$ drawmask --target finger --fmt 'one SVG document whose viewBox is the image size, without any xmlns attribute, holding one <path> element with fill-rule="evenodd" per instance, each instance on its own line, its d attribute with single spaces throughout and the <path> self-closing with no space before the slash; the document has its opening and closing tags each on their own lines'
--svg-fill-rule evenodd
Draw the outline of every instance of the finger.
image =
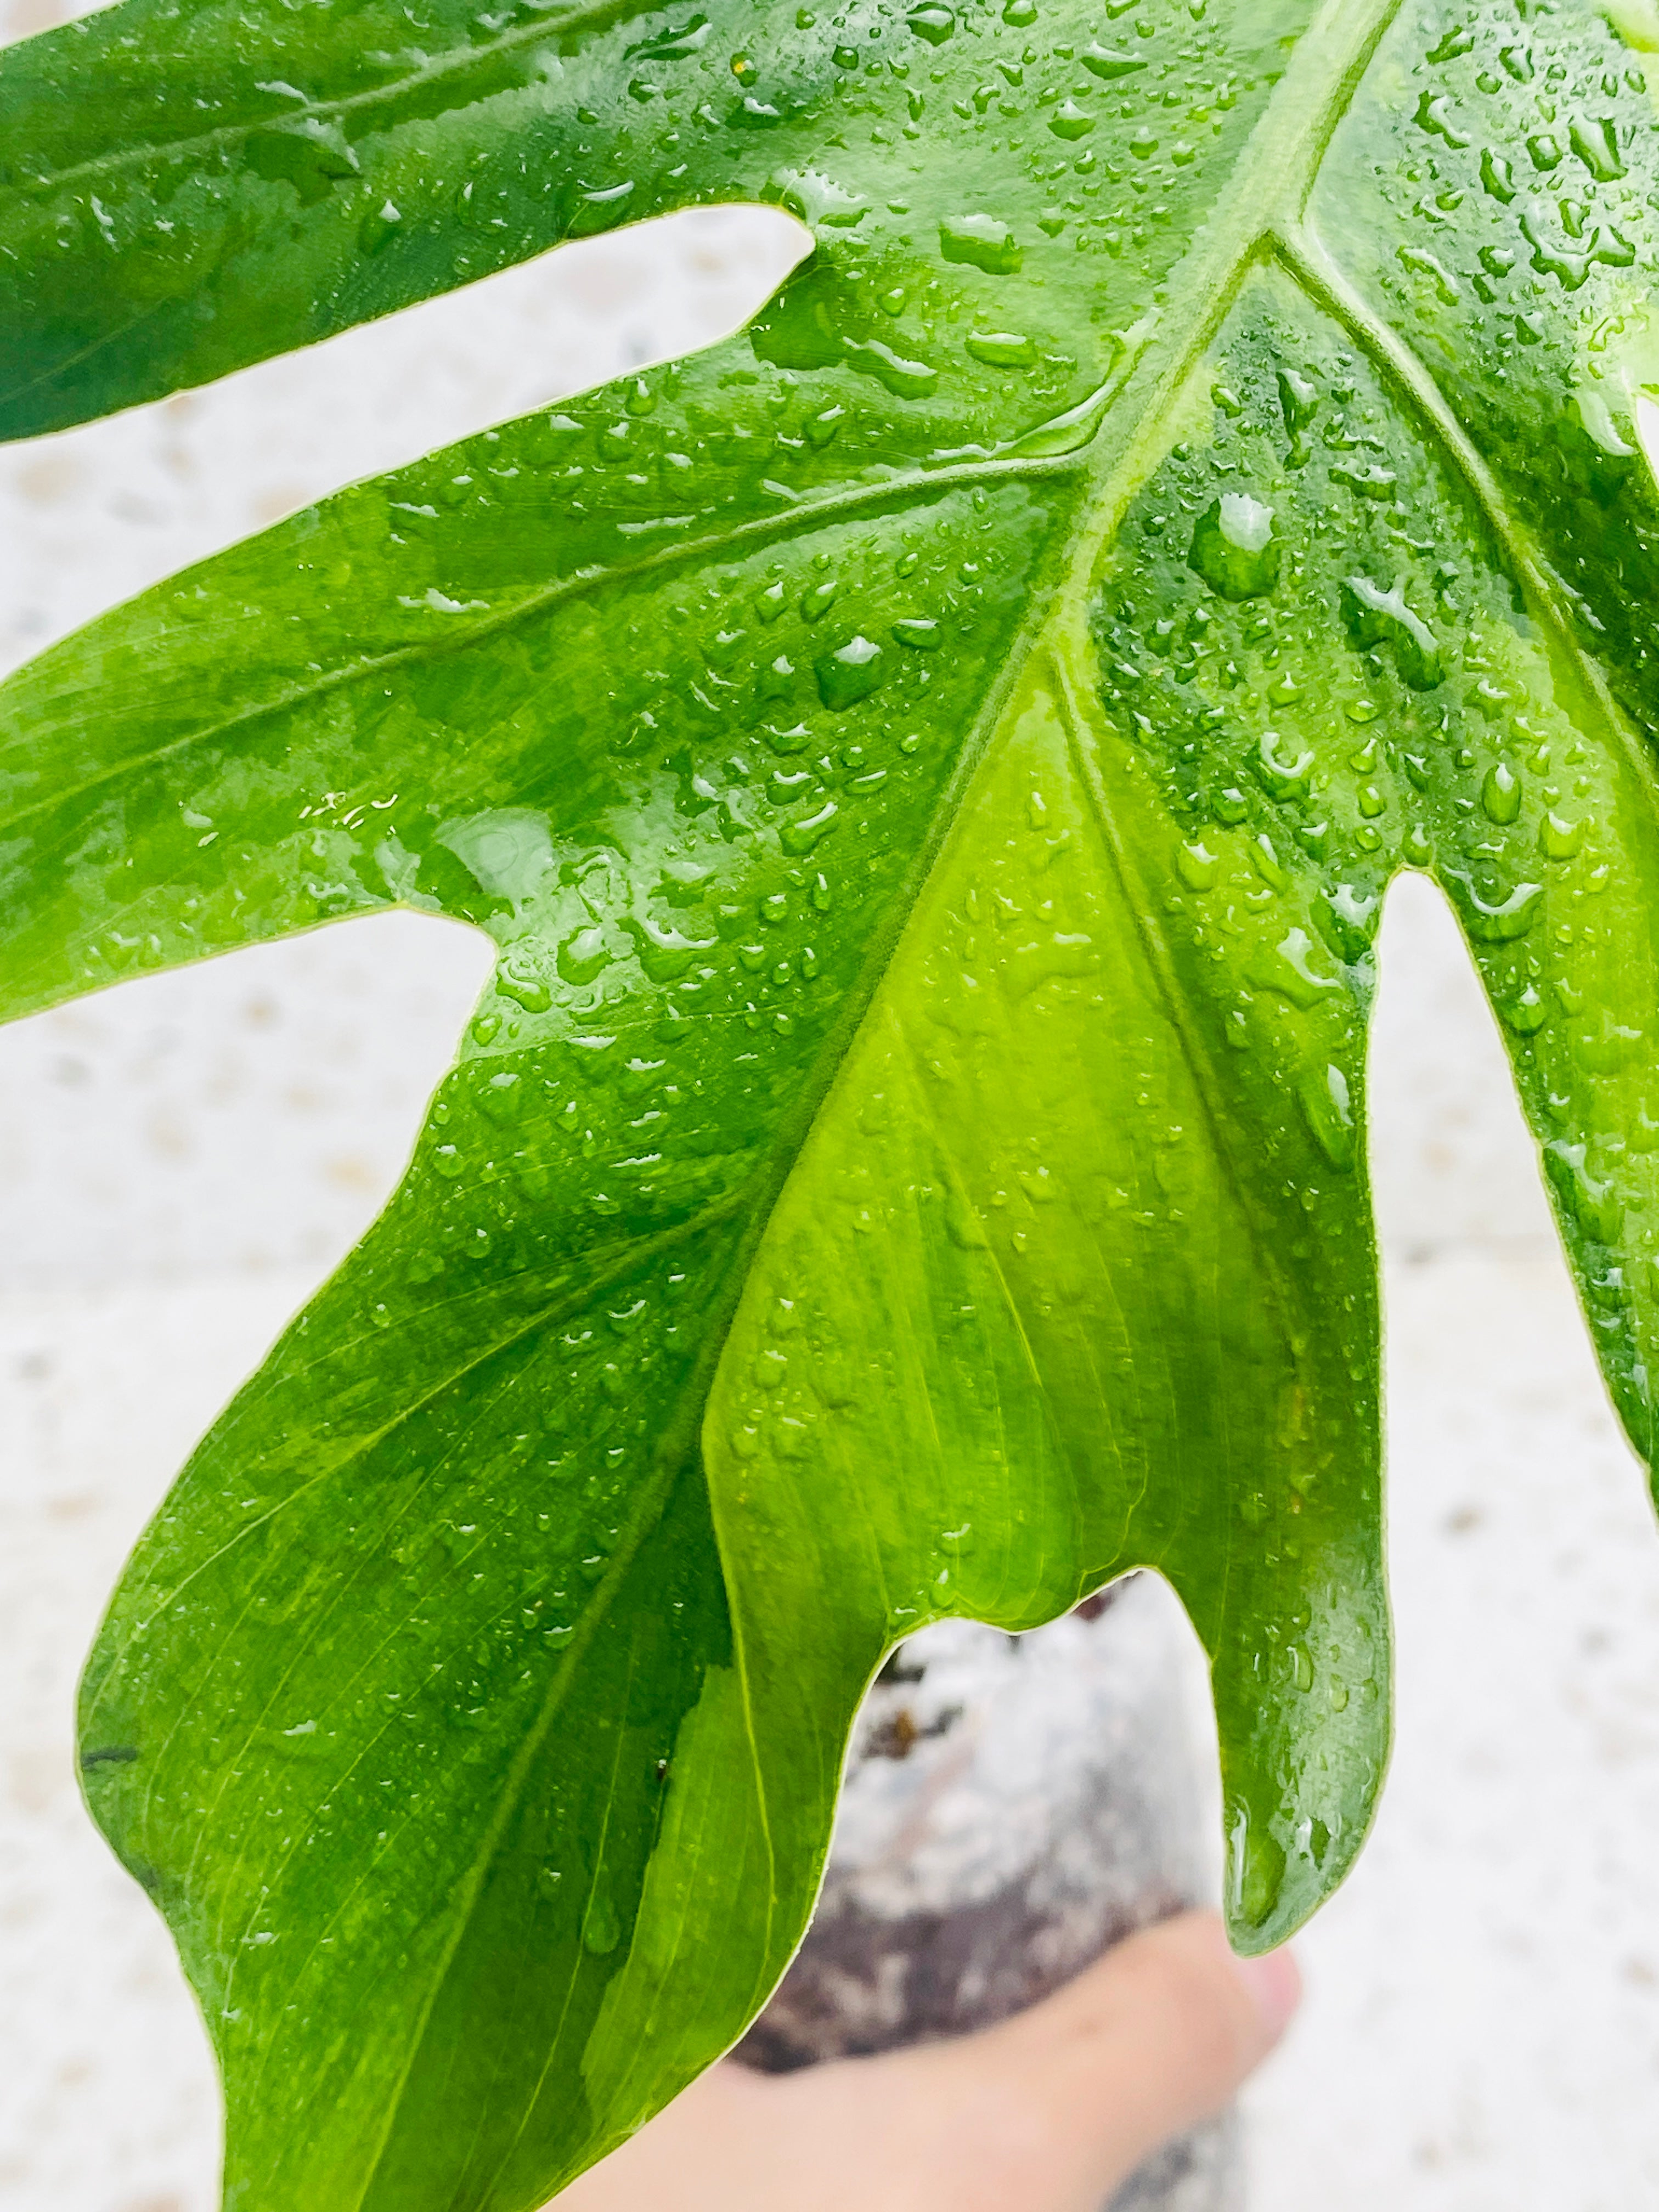
<svg viewBox="0 0 1659 2212">
<path fill-rule="evenodd" d="M 936 2072 L 954 2069 L 963 2212 L 1023 2201 L 1063 2212 L 1094 2212 L 1114 2187 L 1163 2142 L 1222 2108 L 1280 2038 L 1300 1999 L 1300 1977 L 1288 1952 L 1247 1961 L 1234 1956 L 1215 1915 L 1193 1912 L 1127 1940 L 1044 2002 L 995 2029 L 961 2044 L 910 2055 Z"/>
</svg>

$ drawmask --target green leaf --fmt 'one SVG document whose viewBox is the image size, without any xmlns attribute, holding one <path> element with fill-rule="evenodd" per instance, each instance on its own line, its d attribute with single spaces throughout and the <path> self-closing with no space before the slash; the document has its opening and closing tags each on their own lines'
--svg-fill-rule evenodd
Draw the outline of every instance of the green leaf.
<svg viewBox="0 0 1659 2212">
<path fill-rule="evenodd" d="M 301 21 L 282 0 L 130 0 L 9 49 L 0 70 L 0 438 L 31 436 L 205 380 L 511 265 L 560 242 L 700 201 L 761 198 L 789 208 L 814 228 L 863 233 L 867 272 L 906 259 L 884 200 L 915 182 L 903 138 L 938 144 L 958 104 L 997 124 L 1030 105 L 1036 86 L 1019 87 L 1025 36 L 1004 28 L 990 82 L 973 10 L 806 15 L 753 0 L 711 0 L 706 8 L 441 0 L 313 7 Z M 1229 106 L 1206 170 L 1241 141 L 1302 6 L 1275 0 L 1223 37 L 1213 89 Z M 895 386 L 941 371 L 906 359 L 887 319 L 869 303 L 861 328 L 835 337 L 863 347 L 869 373 Z M 970 137 L 949 148 L 944 207 L 973 228 L 981 185 Z M 866 140 L 869 115 L 899 143 L 848 158 L 848 131 Z M 1040 178 L 1020 175 L 1020 199 L 1042 203 Z M 1069 342 L 1064 319 L 1046 327 L 1051 346 Z M 1180 198 L 1198 205 L 1202 179 L 1188 176 Z"/>
<path fill-rule="evenodd" d="M 1370 1821 L 1388 1752 L 1389 1641 L 1381 1559 L 1376 1269 L 1364 1166 L 1364 1047 L 1382 896 L 1403 866 L 1447 888 L 1502 1021 L 1611 1391 L 1647 1455 L 1659 1305 L 1659 839 L 1653 764 L 1659 495 L 1645 443 L 1659 374 L 1646 274 L 1659 262 L 1659 137 L 1641 27 L 1591 7 L 1132 0 L 1109 22 L 1013 1 L 732 28 L 672 13 L 553 20 L 562 68 L 465 125 L 523 149 L 680 69 L 726 75 L 638 131 L 686 187 L 781 198 L 816 228 L 816 252 L 742 337 L 337 496 L 100 620 L 0 691 L 7 1011 L 389 903 L 449 914 L 491 934 L 500 961 L 392 1205 L 206 1439 L 128 1570 L 86 1680 L 82 1743 L 97 1815 L 171 1919 L 222 2060 L 230 2113 L 226 2202 L 245 2212 L 523 2212 L 638 2124 L 738 2034 L 786 1963 L 811 1909 L 853 1710 L 892 1642 L 944 1613 L 1030 1626 L 1135 1565 L 1170 1577 L 1211 1654 L 1220 1726 L 1235 1942 L 1277 1943 L 1340 1881 Z M 387 292 L 331 289 L 349 181 L 316 190 L 264 152 L 221 276 L 179 280 L 195 337 L 105 337 L 77 405 L 112 404 L 313 334 L 278 304 L 326 299 L 338 324 L 454 279 L 453 212 L 474 141 L 413 124 L 431 259 L 386 242 Z M 191 74 L 137 5 L 13 56 L 6 95 L 86 54 L 87 96 L 8 142 L 19 173 L 46 173 L 56 131 L 100 127 L 100 161 L 143 164 L 135 84 L 170 113 Z M 103 313 L 71 232 L 62 264 L 21 257 L 18 330 Z M 271 29 L 284 82 L 322 82 L 357 17 Z M 159 282 L 166 256 L 117 230 L 125 283 Z"/>
</svg>

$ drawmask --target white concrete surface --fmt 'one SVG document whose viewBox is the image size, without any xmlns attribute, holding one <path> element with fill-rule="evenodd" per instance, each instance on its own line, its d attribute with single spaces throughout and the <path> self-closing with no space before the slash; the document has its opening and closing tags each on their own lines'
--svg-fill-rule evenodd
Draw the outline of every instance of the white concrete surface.
<svg viewBox="0 0 1659 2212">
<path fill-rule="evenodd" d="M 1405 886 L 1389 915 L 1375 1080 L 1376 1175 L 1388 1258 L 1394 1560 L 1401 1664 L 1398 1753 L 1379 1828 L 1358 1873 L 1303 1942 L 1312 1996 L 1302 2025 L 1249 2100 L 1256 2212 L 1629 2212 L 1659 2195 L 1659 1556 L 1640 1479 L 1605 1409 L 1492 1033 L 1443 912 L 1420 885 Z M 444 924 L 392 915 L 157 980 L 0 1032 L 0 2204 L 8 2212 L 210 2212 L 218 2123 L 206 2051 L 161 1929 L 83 1820 L 69 1760 L 73 1678 L 122 1555 L 198 1431 L 390 1188 L 485 966 L 482 945 Z M 733 325 L 799 249 L 783 219 L 714 211 L 588 246 L 216 388 L 35 445 L 0 449 L 0 664 L 15 660 L 88 614 L 340 481 Z M 55 0 L 13 0 L 13 33 L 49 20 Z"/>
</svg>

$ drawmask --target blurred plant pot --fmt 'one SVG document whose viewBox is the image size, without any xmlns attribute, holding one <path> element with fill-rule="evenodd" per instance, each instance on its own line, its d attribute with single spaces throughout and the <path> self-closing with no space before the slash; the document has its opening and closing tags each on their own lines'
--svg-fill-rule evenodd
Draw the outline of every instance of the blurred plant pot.
<svg viewBox="0 0 1659 2212">
<path fill-rule="evenodd" d="M 916 1636 L 890 1659 L 860 1716 L 823 1896 L 801 1952 L 734 2058 L 766 2073 L 969 2033 L 1033 2004 L 1132 1931 L 1213 1895 L 1212 1820 L 1193 1708 L 1191 1638 L 1172 1594 L 1153 1576 L 1132 1577 L 1048 1627 L 1017 1638 L 969 1622 L 942 1622 Z M 1237 2126 L 1231 2114 L 1170 2147 L 1117 2192 L 1109 2212 L 1237 2212 L 1242 2197 Z"/>
</svg>

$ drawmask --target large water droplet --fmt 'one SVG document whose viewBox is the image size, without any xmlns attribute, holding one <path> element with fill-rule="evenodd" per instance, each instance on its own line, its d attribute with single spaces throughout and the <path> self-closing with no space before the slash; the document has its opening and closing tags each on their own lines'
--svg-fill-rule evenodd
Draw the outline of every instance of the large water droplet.
<svg viewBox="0 0 1659 2212">
<path fill-rule="evenodd" d="M 933 46 L 940 46 L 951 38 L 956 27 L 955 13 L 951 8 L 940 5 L 930 5 L 913 9 L 906 17 L 907 23 L 914 33 Z"/>
<path fill-rule="evenodd" d="M 1253 1929 L 1266 1924 L 1279 1901 L 1286 1868 L 1286 1851 L 1264 1825 L 1253 1820 L 1241 1806 L 1235 1814 L 1230 1837 L 1229 1869 L 1232 1905 L 1236 1917 Z"/>
<path fill-rule="evenodd" d="M 1109 82 L 1114 82 L 1144 70 L 1147 65 L 1145 61 L 1122 51 L 1108 49 L 1095 41 L 1078 57 L 1091 73 Z"/>
<path fill-rule="evenodd" d="M 555 961 L 562 978 L 574 985 L 584 985 L 594 980 L 612 958 L 605 942 L 604 931 L 595 925 L 577 931 L 558 948 Z"/>
<path fill-rule="evenodd" d="M 1541 1028 L 1547 1018 L 1547 1004 L 1534 985 L 1528 984 L 1520 994 L 1499 1003 L 1498 1011 L 1506 1025 L 1521 1036 L 1530 1036 Z"/>
<path fill-rule="evenodd" d="M 1492 822 L 1501 826 L 1512 823 L 1518 817 L 1522 802 L 1522 788 L 1519 778 L 1507 764 L 1499 761 L 1488 772 L 1482 785 L 1481 801 L 1484 811 Z"/>
<path fill-rule="evenodd" d="M 1354 1153 L 1355 1131 L 1350 1090 L 1345 1073 L 1334 1065 L 1310 1071 L 1297 1089 L 1310 1129 L 1322 1152 L 1333 1166 L 1346 1168 L 1352 1164 Z"/>
<path fill-rule="evenodd" d="M 1285 369 L 1279 372 L 1277 380 L 1281 408 L 1286 428 L 1294 435 L 1303 431 L 1313 422 L 1318 412 L 1319 397 L 1317 387 L 1310 379 L 1293 370 Z"/>
<path fill-rule="evenodd" d="M 1510 943 L 1526 935 L 1532 927 L 1543 891 L 1542 884 L 1524 882 L 1516 886 L 1502 901 L 1491 902 L 1482 898 L 1468 875 L 1449 870 L 1448 878 L 1459 887 L 1464 926 L 1471 937 L 1480 943 Z"/>
<path fill-rule="evenodd" d="M 939 385 L 939 371 L 929 364 L 903 356 L 880 340 L 848 340 L 844 343 L 843 351 L 850 365 L 859 372 L 873 376 L 897 398 L 917 398 L 929 396 Z"/>
<path fill-rule="evenodd" d="M 1570 821 L 1553 811 L 1546 814 L 1540 828 L 1539 848 L 1545 857 L 1558 860 L 1565 860 L 1576 855 L 1583 845 L 1585 826 L 1582 821 Z"/>
<path fill-rule="evenodd" d="M 1340 978 L 1323 974 L 1311 963 L 1319 948 L 1305 930 L 1297 926 L 1253 964 L 1250 979 L 1290 1000 L 1291 1003 L 1305 1012 L 1327 995 L 1343 988 Z"/>
<path fill-rule="evenodd" d="M 1282 799 L 1306 795 L 1315 758 L 1312 750 L 1304 749 L 1292 759 L 1277 750 L 1280 741 L 1277 732 L 1263 732 L 1250 764 L 1259 781 L 1273 797 Z"/>
<path fill-rule="evenodd" d="M 1219 596 L 1237 603 L 1270 593 L 1279 580 L 1283 546 L 1273 532 L 1273 509 L 1246 494 L 1227 494 L 1216 500 L 1198 520 L 1188 563 Z"/>
<path fill-rule="evenodd" d="M 1544 1146 L 1544 1164 L 1550 1181 L 1567 1212 L 1586 1235 L 1610 1245 L 1617 1241 L 1623 1224 L 1623 1206 L 1610 1180 L 1600 1179 L 1589 1172 L 1586 1146 L 1553 1139 Z"/>
<path fill-rule="evenodd" d="M 1413 690 L 1432 690 L 1443 680 L 1443 669 L 1438 641 L 1426 623 L 1407 605 L 1400 586 L 1385 592 L 1363 575 L 1345 579 L 1340 592 L 1342 613 L 1352 642 L 1361 649 L 1384 643 L 1392 647 L 1398 672 L 1407 685 Z"/>
<path fill-rule="evenodd" d="M 883 648 L 860 634 L 830 654 L 818 659 L 814 665 L 819 693 L 824 706 L 834 711 L 845 710 L 870 695 L 883 679 Z"/>
<path fill-rule="evenodd" d="M 989 274 L 1004 275 L 1017 273 L 1023 262 L 1023 251 L 1006 223 L 984 214 L 970 214 L 939 222 L 940 250 L 945 261 L 972 265 Z"/>
<path fill-rule="evenodd" d="M 1069 98 L 1061 103 L 1049 119 L 1048 127 L 1053 134 L 1068 142 L 1073 142 L 1092 132 L 1095 127 L 1095 118 Z"/>
<path fill-rule="evenodd" d="M 507 955 L 499 965 L 494 981 L 499 994 L 512 998 L 529 1013 L 544 1012 L 550 1006 L 552 994 L 549 984 L 525 953 L 516 952 Z"/>
<path fill-rule="evenodd" d="M 1200 842 L 1181 845 L 1176 856 L 1177 869 L 1182 879 L 1191 889 L 1200 891 L 1211 888 L 1216 881 L 1218 866 L 1218 857 Z"/>
<path fill-rule="evenodd" d="M 965 342 L 967 349 L 973 357 L 989 365 L 1003 367 L 1030 366 L 1036 360 L 1036 347 L 1030 337 L 1017 332 L 976 332 L 969 333 Z"/>
</svg>

